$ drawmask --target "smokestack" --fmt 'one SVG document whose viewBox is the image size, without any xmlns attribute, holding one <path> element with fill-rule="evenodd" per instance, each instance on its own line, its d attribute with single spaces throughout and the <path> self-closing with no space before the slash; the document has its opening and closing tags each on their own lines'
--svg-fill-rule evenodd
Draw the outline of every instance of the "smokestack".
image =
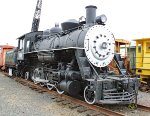
<svg viewBox="0 0 150 116">
<path fill-rule="evenodd" d="M 86 24 L 88 24 L 95 23 L 96 13 L 96 11 L 97 7 L 92 5 L 87 6 L 85 7 L 86 9 Z"/>
</svg>

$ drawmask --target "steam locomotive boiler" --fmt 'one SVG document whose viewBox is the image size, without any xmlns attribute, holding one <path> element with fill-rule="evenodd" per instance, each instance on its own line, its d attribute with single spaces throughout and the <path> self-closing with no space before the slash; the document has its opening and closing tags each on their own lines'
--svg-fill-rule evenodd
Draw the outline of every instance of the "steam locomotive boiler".
<svg viewBox="0 0 150 116">
<path fill-rule="evenodd" d="M 55 89 L 60 94 L 64 93 L 73 96 L 80 96 L 84 98 L 87 103 L 92 104 L 97 103 L 110 104 L 114 104 L 119 103 L 128 104 L 134 102 L 136 99 L 138 87 L 138 78 L 130 78 L 130 75 L 125 74 L 118 76 L 113 74 L 113 72 L 109 70 L 107 66 L 112 60 L 114 56 L 114 46 L 115 40 L 114 36 L 105 26 L 106 19 L 107 19 L 105 15 L 96 16 L 96 11 L 97 7 L 91 5 L 86 7 L 86 16 L 85 21 L 78 21 L 74 19 L 71 19 L 65 22 L 61 23 L 61 28 L 57 25 L 54 27 L 45 31 L 38 31 L 35 27 L 34 30 L 18 38 L 17 69 L 19 74 L 27 79 L 32 79 L 36 85 L 38 83 L 42 86 L 47 86 L 49 90 Z"/>
</svg>

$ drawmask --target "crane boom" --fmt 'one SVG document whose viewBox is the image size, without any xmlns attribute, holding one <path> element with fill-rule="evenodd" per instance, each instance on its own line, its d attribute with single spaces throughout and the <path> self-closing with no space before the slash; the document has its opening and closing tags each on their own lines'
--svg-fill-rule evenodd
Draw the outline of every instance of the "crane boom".
<svg viewBox="0 0 150 116">
<path fill-rule="evenodd" d="M 38 31 L 40 19 L 41 14 L 42 0 L 37 0 L 37 3 L 34 15 L 32 25 L 31 32 L 33 32 Z"/>
</svg>

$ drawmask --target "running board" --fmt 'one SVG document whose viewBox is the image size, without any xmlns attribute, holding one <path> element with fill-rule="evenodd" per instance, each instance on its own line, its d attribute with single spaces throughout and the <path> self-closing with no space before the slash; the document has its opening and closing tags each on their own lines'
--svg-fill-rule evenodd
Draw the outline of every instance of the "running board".
<svg viewBox="0 0 150 116">
<path fill-rule="evenodd" d="M 32 77 L 33 80 L 37 82 L 48 83 L 49 81 L 50 80 L 38 79 L 40 78 L 34 79 Z"/>
</svg>

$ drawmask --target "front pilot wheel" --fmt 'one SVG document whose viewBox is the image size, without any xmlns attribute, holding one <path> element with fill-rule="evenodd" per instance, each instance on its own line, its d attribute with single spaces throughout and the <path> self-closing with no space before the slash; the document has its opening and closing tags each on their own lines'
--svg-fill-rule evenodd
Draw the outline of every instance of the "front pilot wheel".
<svg viewBox="0 0 150 116">
<path fill-rule="evenodd" d="M 87 85 L 84 90 L 84 97 L 85 101 L 89 104 L 94 104 L 96 100 L 95 99 L 95 91 L 90 90 Z"/>
</svg>

